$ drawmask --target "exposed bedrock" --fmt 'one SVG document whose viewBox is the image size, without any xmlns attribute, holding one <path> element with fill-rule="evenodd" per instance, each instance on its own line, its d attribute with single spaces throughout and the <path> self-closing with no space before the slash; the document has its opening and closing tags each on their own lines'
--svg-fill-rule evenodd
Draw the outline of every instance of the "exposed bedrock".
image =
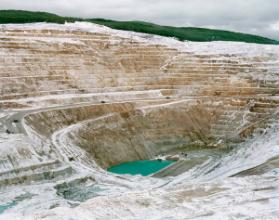
<svg viewBox="0 0 279 220">
<path fill-rule="evenodd" d="M 81 123 L 75 128 L 69 129 L 68 136 L 70 140 L 93 156 L 96 161 L 104 168 L 124 162 L 142 159 L 149 159 L 160 153 L 166 153 L 171 149 L 194 144 L 201 145 L 209 144 L 213 138 L 210 132 L 210 125 L 214 122 L 216 118 L 215 114 L 217 110 L 208 109 L 202 104 L 197 104 L 196 101 L 178 101 L 180 102 L 159 104 L 154 106 L 138 106 L 132 103 L 99 105 L 44 112 L 33 114 L 26 117 L 27 124 L 47 138 L 58 129 L 68 125 Z"/>
<path fill-rule="evenodd" d="M 180 147 L 199 145 L 214 147 L 223 146 L 227 143 L 242 142 L 256 131 L 260 132 L 274 122 L 279 102 L 278 95 L 279 55 L 278 46 L 272 46 L 238 43 L 199 43 L 181 42 L 171 39 L 119 32 L 93 25 L 70 24 L 66 25 L 47 25 L 42 23 L 40 27 L 35 25 L 3 26 L 0 31 L 0 68 L 1 144 L 14 151 L 4 151 L 4 147 L 0 148 L 0 178 L 7 179 L 17 169 L 21 167 L 30 171 L 23 175 L 23 179 L 35 172 L 41 173 L 54 167 L 58 169 L 68 169 L 69 163 L 65 165 L 58 163 L 50 168 L 49 164 L 57 161 L 94 161 L 103 168 L 128 161 L 151 158 L 160 153 L 164 153 Z M 44 167 L 38 170 L 31 168 L 35 164 Z M 23 140 L 24 145 L 18 145 Z M 26 155 L 19 157 L 14 155 Z"/>
</svg>

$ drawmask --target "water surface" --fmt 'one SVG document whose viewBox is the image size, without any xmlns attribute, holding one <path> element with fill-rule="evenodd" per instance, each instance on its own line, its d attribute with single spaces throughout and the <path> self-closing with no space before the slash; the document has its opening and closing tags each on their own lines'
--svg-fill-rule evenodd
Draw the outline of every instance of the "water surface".
<svg viewBox="0 0 279 220">
<path fill-rule="evenodd" d="M 143 176 L 146 176 L 155 173 L 160 170 L 168 166 L 174 162 L 175 161 L 163 160 L 162 161 L 156 160 L 137 160 L 139 161 L 135 161 L 123 163 L 109 168 L 108 169 L 109 172 L 120 174 L 129 174 L 134 175 L 139 174 Z"/>
<path fill-rule="evenodd" d="M 0 214 L 1 214 L 6 210 L 16 205 L 17 203 L 14 201 L 4 204 L 0 205 Z"/>
</svg>

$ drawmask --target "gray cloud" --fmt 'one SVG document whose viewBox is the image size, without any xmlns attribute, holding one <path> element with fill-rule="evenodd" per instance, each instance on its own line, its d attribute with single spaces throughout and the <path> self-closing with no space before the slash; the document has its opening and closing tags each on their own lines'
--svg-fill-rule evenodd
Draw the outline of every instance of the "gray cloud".
<svg viewBox="0 0 279 220">
<path fill-rule="evenodd" d="M 122 20 L 142 20 L 166 25 L 181 26 L 192 26 L 218 28 L 261 35 L 276 39 L 279 39 L 279 7 L 278 0 L 48 0 L 44 1 L 32 0 L 0 0 L 0 9 L 18 9 L 27 10 L 46 11 L 56 13 L 60 15 L 69 16 L 88 17 L 93 18 L 97 17 Z"/>
</svg>

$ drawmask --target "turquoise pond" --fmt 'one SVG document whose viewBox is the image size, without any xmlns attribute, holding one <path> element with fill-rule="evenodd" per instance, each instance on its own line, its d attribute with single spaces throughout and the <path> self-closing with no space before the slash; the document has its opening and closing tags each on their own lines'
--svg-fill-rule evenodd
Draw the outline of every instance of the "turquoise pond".
<svg viewBox="0 0 279 220">
<path fill-rule="evenodd" d="M 174 162 L 175 161 L 162 160 L 164 161 L 152 160 L 138 160 L 140 161 L 135 161 L 124 163 L 108 168 L 108 171 L 113 173 L 120 174 L 129 174 L 134 175 L 139 174 L 143 176 L 146 176 L 155 173 L 160 170 L 168 166 Z"/>
<path fill-rule="evenodd" d="M 16 205 L 17 203 L 14 201 L 11 202 L 6 204 L 4 204 L 0 205 L 0 214 L 1 214 L 6 210 Z"/>
<path fill-rule="evenodd" d="M 33 194 L 29 193 L 25 193 L 25 194 L 20 195 L 16 197 L 15 198 L 13 201 L 8 202 L 4 204 L 0 204 L 0 214 L 1 214 L 10 208 L 14 207 L 15 206 L 20 202 L 26 199 L 32 198 Z"/>
</svg>

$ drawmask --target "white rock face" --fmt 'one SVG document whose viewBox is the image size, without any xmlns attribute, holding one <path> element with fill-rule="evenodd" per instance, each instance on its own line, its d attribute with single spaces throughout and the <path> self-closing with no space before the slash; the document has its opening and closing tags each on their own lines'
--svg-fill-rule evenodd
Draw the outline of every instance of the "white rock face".
<svg viewBox="0 0 279 220">
<path fill-rule="evenodd" d="M 41 23 L 20 25 L 0 25 L 0 214 L 0 219 L 68 219 L 236 219 L 279 219 L 279 170 L 278 108 L 279 80 L 279 46 L 226 42 L 195 43 L 144 34 L 114 30 L 98 25 L 77 22 L 63 25 Z M 106 172 L 106 168 L 123 162 L 154 158 L 160 154 L 175 154 L 191 149 L 189 157 L 180 160 L 174 165 L 152 176 L 117 175 Z"/>
</svg>

